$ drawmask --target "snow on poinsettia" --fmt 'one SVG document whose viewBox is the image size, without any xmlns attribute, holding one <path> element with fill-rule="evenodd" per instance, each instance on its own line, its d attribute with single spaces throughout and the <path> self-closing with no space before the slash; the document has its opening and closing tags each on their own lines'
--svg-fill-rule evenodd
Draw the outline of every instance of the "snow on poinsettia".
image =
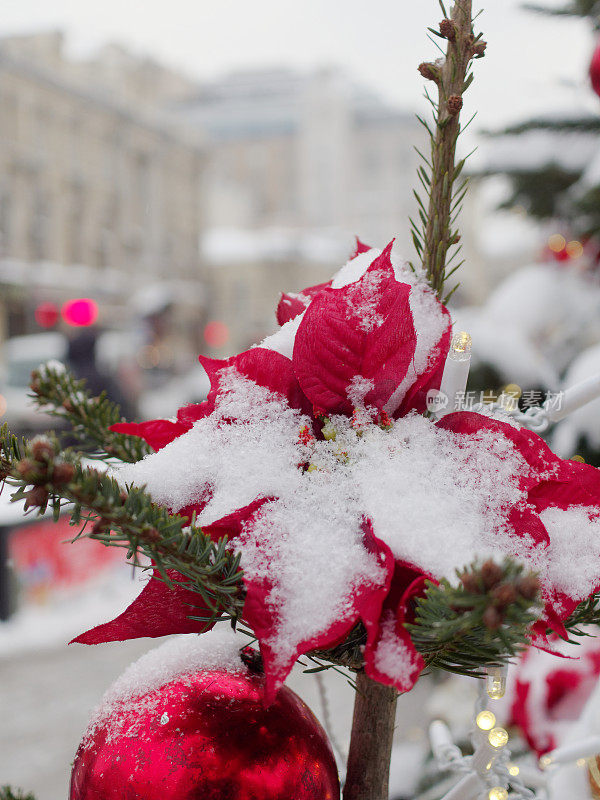
<svg viewBox="0 0 600 800">
<path fill-rule="evenodd" d="M 362 246 L 331 282 L 282 299 L 278 315 L 282 328 L 255 348 L 222 362 L 201 358 L 212 382 L 207 402 L 178 410 L 177 419 L 118 425 L 112 429 L 143 437 L 157 452 L 118 471 L 122 482 L 146 486 L 156 502 L 189 517 L 194 511 L 205 532 L 216 539 L 226 535 L 241 556 L 246 594 L 243 616 L 259 640 L 267 678 L 267 697 L 272 698 L 299 655 L 342 642 L 359 619 L 366 626 L 365 669 L 371 677 L 405 691 L 413 685 L 424 665 L 405 628 L 411 598 L 422 590 L 425 579 L 454 578 L 454 570 L 477 557 L 517 557 L 539 572 L 545 601 L 545 621 L 538 626 L 541 637 L 548 624 L 558 630 L 571 609 L 600 585 L 600 477 L 593 467 L 557 458 L 537 435 L 501 420 L 470 412 L 452 413 L 438 423 L 424 416 L 426 392 L 439 386 L 451 335 L 450 316 L 421 277 L 404 265 L 392 265 L 390 245 L 382 252 Z M 119 617 L 80 636 L 76 641 L 90 643 L 203 630 L 199 595 L 178 587 L 168 587 L 154 576 L 131 606 Z"/>
<path fill-rule="evenodd" d="M 580 718 L 585 705 L 597 685 L 600 674 L 600 644 L 591 629 L 588 637 L 583 638 L 578 648 L 573 648 L 573 644 L 552 636 L 552 652 L 531 648 L 527 649 L 510 676 L 510 705 L 507 722 L 520 728 L 529 745 L 539 756 L 568 742 L 573 726 Z M 556 653 L 564 657 L 560 660 L 556 658 Z"/>
</svg>

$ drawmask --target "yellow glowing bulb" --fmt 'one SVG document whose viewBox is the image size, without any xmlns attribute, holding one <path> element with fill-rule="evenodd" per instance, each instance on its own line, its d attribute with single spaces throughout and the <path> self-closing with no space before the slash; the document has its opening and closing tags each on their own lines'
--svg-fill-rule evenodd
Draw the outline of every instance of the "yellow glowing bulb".
<svg viewBox="0 0 600 800">
<path fill-rule="evenodd" d="M 506 385 L 503 391 L 505 395 L 506 394 L 517 399 L 521 397 L 522 393 L 522 390 L 520 386 L 514 383 Z"/>
<path fill-rule="evenodd" d="M 458 355 L 465 355 L 471 353 L 472 341 L 472 337 L 466 332 L 462 331 L 455 334 L 452 339 L 451 348 L 452 352 Z"/>
<path fill-rule="evenodd" d="M 507 800 L 508 796 L 507 790 L 502 787 L 492 787 L 489 791 L 488 796 L 489 800 Z"/>
<path fill-rule="evenodd" d="M 583 758 L 579 758 L 578 760 L 577 758 L 576 764 L 578 767 L 582 767 L 586 766 L 587 762 L 587 759 Z"/>
<path fill-rule="evenodd" d="M 504 747 L 508 742 L 509 737 L 507 732 L 504 728 L 500 727 L 494 727 L 490 732 L 488 736 L 488 740 L 493 747 L 498 748 Z"/>
<path fill-rule="evenodd" d="M 488 666 L 486 669 L 485 689 L 490 699 L 500 699 L 504 696 L 506 689 L 506 680 L 507 670 L 506 666 Z"/>
<path fill-rule="evenodd" d="M 553 762 L 553 758 L 549 755 L 545 755 L 540 758 L 538 763 L 541 770 L 548 768 Z"/>
<path fill-rule="evenodd" d="M 559 252 L 563 250 L 566 245 L 566 241 L 565 237 L 560 234 L 555 234 L 550 236 L 548 240 L 548 247 L 554 252 Z"/>
<path fill-rule="evenodd" d="M 515 764 L 510 764 L 510 762 L 507 766 L 508 771 L 511 776 L 515 777 L 519 775 L 520 771 L 519 767 Z"/>
<path fill-rule="evenodd" d="M 574 240 L 569 242 L 566 246 L 566 251 L 568 255 L 572 258 L 578 258 L 583 255 L 584 249 L 582 243 L 578 241 Z"/>
<path fill-rule="evenodd" d="M 500 699 L 504 697 L 506 686 L 506 681 L 501 678 L 495 677 L 489 677 L 486 683 L 486 690 L 490 699 Z"/>
<path fill-rule="evenodd" d="M 489 731 L 494 727 L 496 722 L 496 718 L 492 711 L 487 710 L 483 710 L 477 715 L 476 720 L 477 727 L 481 730 L 485 731 Z"/>
</svg>

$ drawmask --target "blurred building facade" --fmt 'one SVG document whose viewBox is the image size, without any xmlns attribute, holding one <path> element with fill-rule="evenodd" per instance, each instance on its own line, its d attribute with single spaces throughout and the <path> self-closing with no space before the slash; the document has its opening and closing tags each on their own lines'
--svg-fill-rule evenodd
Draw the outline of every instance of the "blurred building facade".
<svg viewBox="0 0 600 800">
<path fill-rule="evenodd" d="M 187 122 L 204 131 L 211 157 L 203 177 L 204 214 L 207 228 L 230 226 L 248 229 L 278 227 L 351 231 L 380 242 L 395 235 L 408 238 L 404 231 L 406 216 L 412 208 L 412 188 L 417 159 L 413 147 L 424 138 L 414 114 L 397 110 L 338 70 L 329 69 L 307 74 L 284 69 L 239 72 L 205 86 L 192 98 L 182 103 L 178 109 Z"/>
<path fill-rule="evenodd" d="M 220 355 L 231 353 L 271 332 L 274 325 L 274 305 L 281 290 L 296 290 L 328 278 L 349 257 L 354 234 L 379 247 L 395 236 L 399 252 L 411 255 L 408 217 L 415 212 L 412 190 L 417 162 L 414 145 L 423 145 L 423 132 L 412 114 L 398 111 L 336 69 L 304 74 L 285 69 L 242 71 L 202 85 L 154 61 L 111 44 L 84 60 L 67 57 L 61 32 L 0 39 L 0 287 L 0 337 L 36 330 L 32 310 L 43 301 L 59 302 L 73 295 L 92 295 L 104 305 L 106 324 L 123 317 L 125 308 L 143 316 L 145 297 L 171 299 L 176 311 L 171 318 L 181 329 L 187 327 L 188 348 Z M 209 321 L 220 323 L 220 341 L 199 335 Z"/>
<path fill-rule="evenodd" d="M 165 102 L 189 94 L 193 86 L 182 77 L 152 61 L 136 58 L 119 48 L 109 46 L 87 62 L 67 58 L 60 32 L 0 39 L 0 283 L 4 289 L 2 334 L 24 333 L 31 329 L 33 306 L 43 300 L 59 302 L 76 293 L 90 294 L 105 304 L 108 323 L 111 309 L 129 301 L 139 286 L 168 279 L 171 291 L 179 288 L 180 299 L 202 303 L 199 249 L 201 217 L 199 199 L 203 154 L 197 133 L 184 130 L 182 121 L 167 116 L 161 109 Z"/>
<path fill-rule="evenodd" d="M 204 132 L 208 156 L 202 179 L 202 212 L 205 225 L 205 254 L 211 313 L 218 313 L 231 331 L 231 340 L 220 352 L 246 340 L 250 331 L 255 337 L 266 334 L 273 326 L 273 303 L 281 289 L 297 290 L 329 278 L 346 260 L 352 248 L 354 234 L 379 247 L 396 237 L 399 250 L 410 257 L 412 248 L 407 217 L 416 211 L 412 191 L 417 163 L 414 145 L 423 145 L 423 132 L 413 113 L 398 111 L 338 70 L 327 69 L 305 74 L 286 69 L 240 71 L 203 86 L 194 96 L 177 104 L 174 109 L 188 124 Z M 239 302 L 221 300 L 238 296 Z"/>
</svg>

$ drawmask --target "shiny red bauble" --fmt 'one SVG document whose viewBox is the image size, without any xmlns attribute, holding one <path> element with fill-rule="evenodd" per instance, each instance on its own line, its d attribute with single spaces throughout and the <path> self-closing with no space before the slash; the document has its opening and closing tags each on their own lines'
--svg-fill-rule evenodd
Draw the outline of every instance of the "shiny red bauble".
<svg viewBox="0 0 600 800">
<path fill-rule="evenodd" d="M 600 96 L 600 41 L 598 43 L 592 57 L 589 68 L 589 75 L 593 90 L 596 94 Z"/>
<path fill-rule="evenodd" d="M 180 677 L 155 690 L 126 703 L 117 704 L 88 731 L 77 752 L 71 779 L 70 800 L 339 800 L 339 785 L 335 761 L 325 733 L 310 710 L 297 695 L 286 687 L 280 690 L 274 703 L 266 709 L 263 703 L 263 678 L 258 675 L 209 671 Z"/>
</svg>

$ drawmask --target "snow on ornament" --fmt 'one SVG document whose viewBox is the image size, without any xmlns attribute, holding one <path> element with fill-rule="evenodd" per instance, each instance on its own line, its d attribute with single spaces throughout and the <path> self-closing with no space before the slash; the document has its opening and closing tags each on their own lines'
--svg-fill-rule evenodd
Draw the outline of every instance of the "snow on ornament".
<svg viewBox="0 0 600 800">
<path fill-rule="evenodd" d="M 179 637 L 137 660 L 113 686 L 93 717 L 76 755 L 71 780 L 69 800 L 264 800 L 338 800 L 339 786 L 335 761 L 325 733 L 307 706 L 287 687 L 281 689 L 268 709 L 264 704 L 264 677 L 246 666 L 239 657 L 240 637 L 227 630 L 218 630 L 201 637 Z"/>
<path fill-rule="evenodd" d="M 227 536 L 232 550 L 240 553 L 245 589 L 244 620 L 258 638 L 265 667 L 267 700 L 271 702 L 299 655 L 341 644 L 360 621 L 364 627 L 364 663 L 367 676 L 405 692 L 415 684 L 424 664 L 405 627 L 411 620 L 412 599 L 423 590 L 426 580 L 456 579 L 455 570 L 476 559 L 514 557 L 539 574 L 545 609 L 534 635 L 543 644 L 548 627 L 564 634 L 563 619 L 600 585 L 600 473 L 590 466 L 558 458 L 540 437 L 504 417 L 464 411 L 449 414 L 437 421 L 424 415 L 428 391 L 439 389 L 451 337 L 450 317 L 420 275 L 391 260 L 391 244 L 382 252 L 360 245 L 355 255 L 329 283 L 303 292 L 298 306 L 285 303 L 285 322 L 278 332 L 250 350 L 223 361 L 200 358 L 212 382 L 207 402 L 182 408 L 175 419 L 116 425 L 112 430 L 142 436 L 157 452 L 115 473 L 124 484 L 145 485 L 156 502 L 188 517 L 195 513 L 199 524 L 214 540 Z M 133 605 L 116 619 L 82 634 L 76 641 L 89 643 L 204 630 L 200 597 L 176 585 L 169 587 L 153 576 Z"/>
</svg>

